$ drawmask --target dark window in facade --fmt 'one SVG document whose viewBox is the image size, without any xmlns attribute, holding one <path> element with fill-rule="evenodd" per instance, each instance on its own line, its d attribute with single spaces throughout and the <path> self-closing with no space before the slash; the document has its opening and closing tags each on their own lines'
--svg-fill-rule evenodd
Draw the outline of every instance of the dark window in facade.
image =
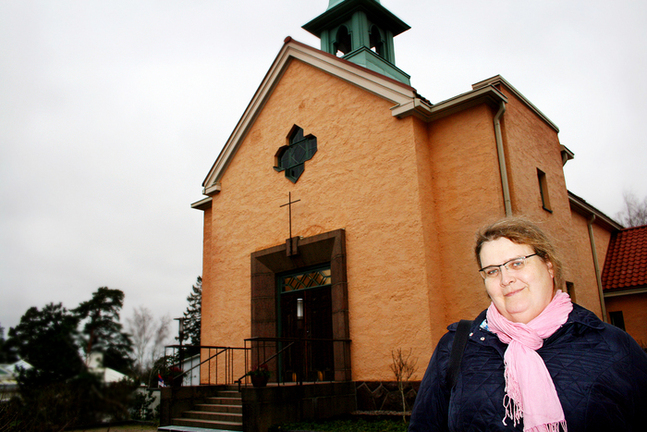
<svg viewBox="0 0 647 432">
<path fill-rule="evenodd" d="M 537 168 L 537 175 L 539 184 L 539 188 L 541 196 L 542 204 L 543 209 L 547 211 L 552 213 L 552 209 L 550 203 L 546 174 L 541 170 Z"/>
<path fill-rule="evenodd" d="M 621 311 L 616 311 L 612 312 L 609 312 L 610 323 L 615 326 L 623 330 L 625 330 L 625 325 L 624 321 L 623 312 Z"/>
<path fill-rule="evenodd" d="M 576 303 L 576 295 L 575 291 L 574 284 L 573 282 L 568 282 L 567 280 L 566 285 L 567 293 L 570 297 L 572 302 L 575 303 Z"/>
<path fill-rule="evenodd" d="M 274 169 L 280 172 L 284 170 L 286 178 L 295 183 L 296 183 L 305 170 L 305 162 L 311 159 L 317 151 L 317 138 L 312 135 L 304 136 L 303 129 L 295 125 L 288 136 L 289 144 L 280 148 L 275 155 L 275 164 Z"/>
</svg>

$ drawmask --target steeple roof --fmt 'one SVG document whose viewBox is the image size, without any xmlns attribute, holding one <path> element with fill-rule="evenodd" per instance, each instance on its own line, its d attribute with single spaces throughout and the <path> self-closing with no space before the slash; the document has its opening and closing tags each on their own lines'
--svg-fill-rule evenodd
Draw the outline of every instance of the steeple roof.
<svg viewBox="0 0 647 432">
<path fill-rule="evenodd" d="M 409 85 L 409 75 L 396 67 L 393 37 L 411 28 L 379 3 L 379 0 L 330 0 L 328 8 L 325 12 L 303 26 L 304 29 L 320 38 L 322 51 L 342 57 L 347 60 Z"/>
<path fill-rule="evenodd" d="M 326 12 L 320 15 L 303 26 L 304 29 L 320 38 L 321 34 L 325 29 L 348 20 L 356 10 L 364 10 L 374 23 L 386 29 L 388 29 L 396 36 L 411 28 L 405 23 L 383 6 L 381 5 L 379 0 L 330 0 Z"/>
</svg>

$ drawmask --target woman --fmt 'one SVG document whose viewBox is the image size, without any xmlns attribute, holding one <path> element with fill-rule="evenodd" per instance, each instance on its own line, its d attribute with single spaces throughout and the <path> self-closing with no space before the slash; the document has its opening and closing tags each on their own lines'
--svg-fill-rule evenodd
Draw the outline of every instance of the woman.
<svg viewBox="0 0 647 432">
<path fill-rule="evenodd" d="M 451 388 L 446 379 L 449 357 L 457 325 L 453 324 L 438 343 L 422 382 L 412 413 L 409 431 L 570 431 L 647 431 L 647 355 L 627 333 L 598 319 L 593 313 L 571 302 L 569 296 L 556 288 L 563 286 L 562 265 L 550 241 L 538 227 L 524 219 L 508 218 L 495 223 L 477 235 L 475 254 L 491 305 L 472 322 L 455 386 Z"/>
</svg>

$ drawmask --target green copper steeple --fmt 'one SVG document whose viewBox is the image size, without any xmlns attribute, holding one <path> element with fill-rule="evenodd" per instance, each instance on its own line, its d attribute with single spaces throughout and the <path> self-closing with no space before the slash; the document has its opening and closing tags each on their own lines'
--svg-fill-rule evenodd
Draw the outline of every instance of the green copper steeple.
<svg viewBox="0 0 647 432">
<path fill-rule="evenodd" d="M 379 0 L 329 0 L 329 6 L 324 13 L 303 26 L 304 29 L 321 39 L 321 50 L 342 57 L 347 60 L 410 85 L 409 76 L 395 66 L 395 61 L 393 37 L 411 28 L 381 5 Z"/>
</svg>

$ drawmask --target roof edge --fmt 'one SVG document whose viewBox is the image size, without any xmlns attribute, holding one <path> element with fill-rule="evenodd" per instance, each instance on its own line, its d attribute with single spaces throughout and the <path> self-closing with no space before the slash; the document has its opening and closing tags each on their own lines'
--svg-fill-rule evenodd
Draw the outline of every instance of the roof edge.
<svg viewBox="0 0 647 432">
<path fill-rule="evenodd" d="M 191 208 L 204 211 L 210 208 L 211 208 L 212 202 L 212 198 L 213 197 L 209 196 L 207 197 L 202 199 L 191 204 Z"/>
<path fill-rule="evenodd" d="M 622 230 L 624 227 L 620 224 L 596 208 L 585 201 L 585 200 L 569 191 L 567 191 L 571 209 L 576 212 L 585 217 L 590 218 L 591 216 L 595 216 L 597 222 L 609 229 L 614 230 Z"/>
<path fill-rule="evenodd" d="M 604 289 L 604 298 L 616 297 L 628 295 L 641 294 L 647 293 L 647 286 L 641 286 L 637 287 L 627 288 L 622 288 Z"/>
<path fill-rule="evenodd" d="M 432 104 L 418 96 L 404 105 L 399 105 L 392 108 L 392 115 L 399 118 L 403 118 L 413 115 L 425 121 L 430 122 L 483 103 L 489 103 L 496 107 L 502 101 L 507 103 L 507 97 L 501 92 L 493 86 L 487 86 L 466 92 L 436 104 Z"/>
<path fill-rule="evenodd" d="M 537 115 L 552 128 L 557 132 L 559 132 L 559 128 L 528 99 L 505 79 L 501 75 L 497 75 L 490 78 L 483 80 L 472 85 L 473 89 L 481 88 L 487 86 L 494 86 L 501 84 L 507 88 L 512 93 L 532 110 Z"/>
</svg>

